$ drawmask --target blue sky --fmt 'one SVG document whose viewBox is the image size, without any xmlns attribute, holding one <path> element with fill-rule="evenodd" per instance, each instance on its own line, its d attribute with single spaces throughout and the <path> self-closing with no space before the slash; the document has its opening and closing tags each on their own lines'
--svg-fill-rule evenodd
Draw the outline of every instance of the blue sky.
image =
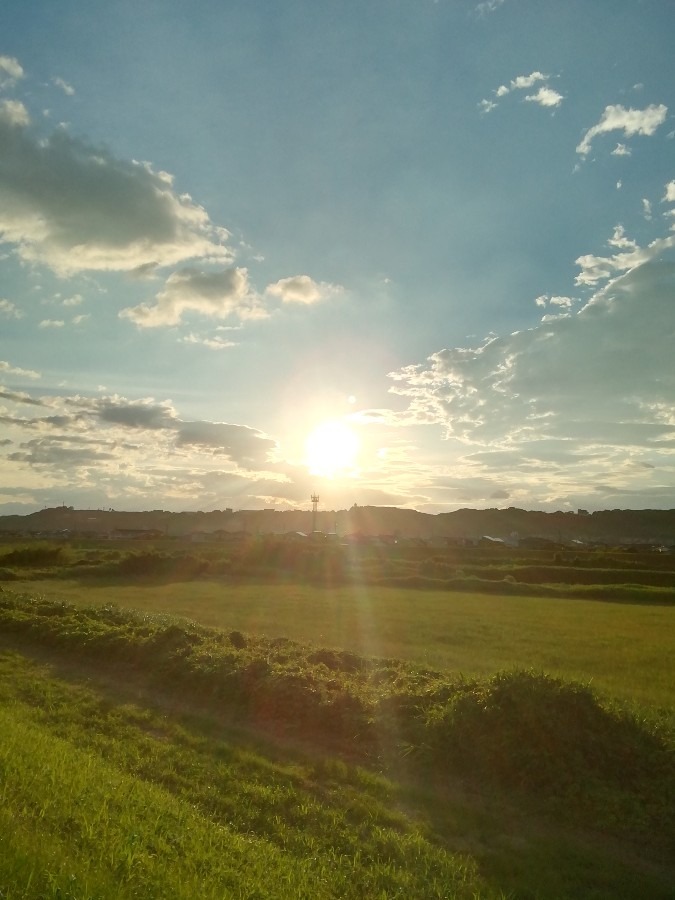
<svg viewBox="0 0 675 900">
<path fill-rule="evenodd" d="M 326 509 L 362 504 L 408 506 L 433 513 L 465 507 L 580 508 L 675 508 L 675 65 L 672 52 L 674 7 L 658 0 L 576 2 L 376 0 L 365 3 L 284 2 L 41 2 L 6 1 L 0 17 L 0 512 L 30 512 L 45 505 L 129 509 L 298 508 L 316 491 Z"/>
</svg>

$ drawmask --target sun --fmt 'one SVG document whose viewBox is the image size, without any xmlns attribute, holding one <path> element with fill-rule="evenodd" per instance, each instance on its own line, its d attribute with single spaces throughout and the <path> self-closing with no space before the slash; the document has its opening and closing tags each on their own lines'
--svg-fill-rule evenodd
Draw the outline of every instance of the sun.
<svg viewBox="0 0 675 900">
<path fill-rule="evenodd" d="M 343 422 L 339 421 L 326 421 L 317 426 L 308 436 L 305 443 L 305 462 L 309 470 L 313 474 L 329 478 L 334 478 L 338 476 L 353 476 L 356 471 L 356 463 L 359 450 L 359 440 L 353 429 Z"/>
</svg>

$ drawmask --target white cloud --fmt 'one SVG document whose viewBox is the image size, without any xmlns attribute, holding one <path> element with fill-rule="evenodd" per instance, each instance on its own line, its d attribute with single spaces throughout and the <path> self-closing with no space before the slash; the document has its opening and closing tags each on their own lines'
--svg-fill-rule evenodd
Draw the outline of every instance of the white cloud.
<svg viewBox="0 0 675 900">
<path fill-rule="evenodd" d="M 0 360 L 0 373 L 4 373 L 8 375 L 14 375 L 25 378 L 36 379 L 41 379 L 41 374 L 33 370 L 29 370 L 13 366 L 6 361 Z"/>
<path fill-rule="evenodd" d="M 119 317 L 131 319 L 137 326 L 146 328 L 178 325 L 186 312 L 193 312 L 205 316 L 222 319 L 232 316 L 242 319 L 259 318 L 267 315 L 249 284 L 248 273 L 245 268 L 234 267 L 218 271 L 204 271 L 189 267 L 172 273 L 166 281 L 164 290 L 156 295 L 156 305 L 143 304 L 122 310 Z"/>
<path fill-rule="evenodd" d="M 622 225 L 616 225 L 612 237 L 607 241 L 608 245 L 622 249 L 627 249 L 634 250 L 639 249 L 636 241 L 626 237 L 625 230 Z"/>
<path fill-rule="evenodd" d="M 579 257 L 576 262 L 582 270 L 575 280 L 578 285 L 595 285 L 600 281 L 616 276 L 656 259 L 661 255 L 675 246 L 675 235 L 656 239 L 645 247 L 641 247 L 634 241 L 626 238 L 623 227 L 617 226 L 612 237 L 607 244 L 623 251 L 608 257 L 597 256 L 590 254 Z"/>
<path fill-rule="evenodd" d="M 527 89 L 531 87 L 539 81 L 548 81 L 549 76 L 537 71 L 536 71 L 526 76 L 520 75 L 511 81 L 511 89 Z"/>
<path fill-rule="evenodd" d="M 598 135 L 614 131 L 623 131 L 626 137 L 637 135 L 650 136 L 654 134 L 656 130 L 666 119 L 667 107 L 662 105 L 651 105 L 642 110 L 631 108 L 627 109 L 620 105 L 611 105 L 606 107 L 599 122 L 587 130 L 575 151 L 584 156 L 590 153 L 592 142 Z"/>
<path fill-rule="evenodd" d="M 482 0 L 482 2 L 478 3 L 476 7 L 476 12 L 481 18 L 496 11 L 500 7 L 501 7 L 506 0 Z"/>
<path fill-rule="evenodd" d="M 665 186 L 665 193 L 663 199 L 664 202 L 675 202 L 675 179 Z"/>
<path fill-rule="evenodd" d="M 0 239 L 15 246 L 15 252 L 26 262 L 43 263 L 62 276 L 86 270 L 133 271 L 145 266 L 170 266 L 192 258 L 231 259 L 231 252 L 222 245 L 228 233 L 212 224 L 205 210 L 185 194 L 179 195 L 173 190 L 172 177 L 144 163 L 116 159 L 107 150 L 70 136 L 63 128 L 42 140 L 28 128 L 26 107 L 16 101 L 6 101 L 0 108 L 0 156 L 4 160 L 0 173 Z"/>
<path fill-rule="evenodd" d="M 611 151 L 611 155 L 618 156 L 630 156 L 632 153 L 631 149 L 626 146 L 626 144 L 618 143 L 614 150 Z"/>
<path fill-rule="evenodd" d="M 649 222 L 652 218 L 652 207 L 651 203 L 647 198 L 643 198 L 642 201 L 643 217 Z"/>
<path fill-rule="evenodd" d="M 68 83 L 63 79 L 59 77 L 52 78 L 52 83 L 57 87 L 63 91 L 67 95 L 72 97 L 75 93 L 75 89 Z"/>
<path fill-rule="evenodd" d="M 250 491 L 255 483 L 272 483 L 288 481 L 284 466 L 273 461 L 277 448 L 276 441 L 255 428 L 230 423 L 181 420 L 171 401 L 158 402 L 150 398 L 131 400 L 117 395 L 104 397 L 49 397 L 48 403 L 25 395 L 0 389 L 0 397 L 20 407 L 21 413 L 13 416 L 0 414 L 0 421 L 12 436 L 4 445 L 13 448 L 0 462 L 4 478 L 16 484 L 33 485 L 42 477 L 45 488 L 56 485 L 67 486 L 71 497 L 89 489 L 100 497 L 123 497 L 131 505 L 136 497 L 146 508 L 152 497 L 162 496 L 167 503 L 181 498 L 193 508 L 195 496 L 211 501 L 213 494 L 204 487 L 211 480 L 218 482 L 221 492 Z"/>
<path fill-rule="evenodd" d="M 576 301 L 574 298 L 563 296 L 554 296 L 550 298 L 549 303 L 552 305 L 568 309 L 572 307 Z"/>
<path fill-rule="evenodd" d="M 482 113 L 489 113 L 499 105 L 493 101 L 486 99 L 482 99 L 478 105 Z"/>
<path fill-rule="evenodd" d="M 502 98 L 515 90 L 527 90 L 542 82 L 543 82 L 535 93 L 526 96 L 525 100 L 542 106 L 551 108 L 559 106 L 565 97 L 548 85 L 550 75 L 535 71 L 527 75 L 520 75 L 510 81 L 509 85 L 502 84 L 493 92 L 497 98 Z M 492 100 L 484 99 L 478 104 L 481 112 L 487 113 L 494 109 L 498 104 Z"/>
<path fill-rule="evenodd" d="M 0 103 L 0 125 L 7 126 L 11 129 L 20 128 L 28 126 L 30 122 L 30 116 L 25 106 L 21 101 L 13 100 L 2 100 Z"/>
<path fill-rule="evenodd" d="M 54 320 L 46 319 L 39 322 L 39 327 L 44 329 L 51 328 L 56 329 L 64 327 L 66 321 L 62 320 Z"/>
<path fill-rule="evenodd" d="M 24 76 L 24 71 L 16 58 L 2 55 L 0 58 L 0 88 L 10 87 Z"/>
<path fill-rule="evenodd" d="M 213 350 L 225 350 L 237 346 L 236 342 L 224 339 L 218 336 L 212 337 L 200 337 L 191 333 L 180 339 L 183 343 L 201 345 Z"/>
<path fill-rule="evenodd" d="M 275 283 L 267 286 L 266 293 L 279 298 L 284 303 L 293 303 L 310 305 L 341 292 L 341 287 L 324 282 L 317 283 L 307 275 L 299 275 L 281 279 Z"/>
<path fill-rule="evenodd" d="M 534 299 L 535 304 L 541 308 L 545 308 L 547 305 L 556 307 L 559 309 L 569 310 L 578 301 L 577 299 L 565 296 L 554 296 L 542 295 Z"/>
<path fill-rule="evenodd" d="M 510 481 L 519 480 L 531 502 L 539 494 L 555 501 L 583 491 L 587 497 L 600 481 L 610 493 L 632 484 L 638 461 L 646 484 L 665 467 L 675 468 L 675 370 L 672 365 L 673 318 L 672 299 L 675 288 L 675 263 L 649 262 L 618 278 L 598 292 L 578 313 L 544 322 L 529 330 L 487 340 L 479 347 L 446 349 L 432 355 L 424 365 L 408 367 L 392 374 L 395 384 L 392 391 L 408 399 L 409 411 L 420 422 L 434 422 L 444 426 L 450 445 L 448 455 L 482 447 L 480 460 L 464 458 L 468 472 L 499 473 Z M 455 471 L 463 470 L 460 458 Z M 508 452 L 508 459 L 495 456 Z"/>
<path fill-rule="evenodd" d="M 537 103 L 539 105 L 545 107 L 558 107 L 564 98 L 562 95 L 549 87 L 540 87 L 536 94 L 526 96 L 525 100 Z"/>
<path fill-rule="evenodd" d="M 18 309 L 14 303 L 6 299 L 0 299 L 0 316 L 3 316 L 7 318 L 15 318 L 17 319 L 23 317 L 23 313 Z"/>
</svg>

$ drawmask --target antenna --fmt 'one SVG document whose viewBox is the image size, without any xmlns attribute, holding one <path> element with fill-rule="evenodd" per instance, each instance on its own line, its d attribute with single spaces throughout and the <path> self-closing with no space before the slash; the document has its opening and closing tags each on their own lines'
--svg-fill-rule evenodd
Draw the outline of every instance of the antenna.
<svg viewBox="0 0 675 900">
<path fill-rule="evenodd" d="M 317 507 L 320 499 L 318 494 L 314 493 L 311 495 L 312 509 L 312 532 L 316 532 Z"/>
</svg>

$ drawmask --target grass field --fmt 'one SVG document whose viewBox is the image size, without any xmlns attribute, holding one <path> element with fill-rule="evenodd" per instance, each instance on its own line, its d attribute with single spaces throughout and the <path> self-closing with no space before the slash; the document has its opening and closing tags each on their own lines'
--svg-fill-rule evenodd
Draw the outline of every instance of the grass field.
<svg viewBox="0 0 675 900">
<path fill-rule="evenodd" d="M 325 647 L 346 648 L 363 655 L 404 658 L 431 667 L 478 675 L 509 667 L 529 667 L 583 681 L 591 681 L 597 690 L 611 697 L 673 712 L 675 708 L 675 606 L 605 602 L 590 600 L 505 596 L 400 589 L 369 586 L 325 588 L 299 584 L 229 584 L 201 581 L 137 585 L 120 583 L 112 585 L 48 580 L 21 584 L 21 589 L 83 605 L 115 604 L 142 611 L 180 616 L 211 626 L 276 637 L 283 636 Z"/>
<path fill-rule="evenodd" d="M 425 898 L 554 900 L 672 898 L 675 794 L 672 751 L 675 728 L 675 606 L 668 585 L 605 585 L 595 580 L 571 588 L 510 582 L 480 587 L 383 586 L 372 573 L 329 586 L 279 572 L 239 577 L 204 572 L 192 557 L 166 560 L 116 553 L 112 569 L 75 573 L 67 555 L 48 566 L 53 547 L 19 549 L 0 596 L 0 896 L 5 900 L 148 898 Z"/>
<path fill-rule="evenodd" d="M 56 678 L 46 669 L 12 654 L 0 656 L 0 765 L 4 775 L 0 796 L 0 883 L 6 900 L 153 898 L 159 900 L 297 898 L 385 898 L 500 897 L 501 891 L 489 887 L 469 853 L 457 854 L 425 835 L 422 826 L 398 812 L 390 784 L 340 767 L 320 785 L 311 764 L 303 766 L 265 757 L 258 749 L 236 745 L 225 738 L 210 738 L 135 704 L 114 703 L 92 690 Z"/>
<path fill-rule="evenodd" d="M 185 688 L 200 671 L 213 688 L 229 673 L 211 707 L 215 712 L 236 687 L 273 688 L 270 678 L 302 691 L 301 672 L 341 691 L 358 690 L 363 677 L 351 669 L 309 668 L 312 652 L 253 641 L 239 650 L 215 631 L 176 628 L 162 618 L 134 617 L 118 610 L 89 611 L 12 598 L 3 600 L 6 630 L 0 657 L 0 882 L 5 900 L 106 900 L 114 898 L 240 898 L 248 900 L 295 898 L 486 900 L 497 898 L 668 900 L 675 874 L 663 853 L 672 843 L 672 773 L 665 769 L 664 751 L 640 722 L 605 714 L 586 691 L 529 676 L 488 680 L 467 694 L 460 684 L 459 704 L 446 705 L 442 689 L 433 705 L 442 718 L 428 720 L 429 734 L 465 736 L 474 752 L 464 758 L 471 769 L 477 756 L 490 766 L 484 782 L 449 778 L 445 750 L 430 769 L 404 756 L 373 768 L 324 754 L 320 746 L 273 741 L 190 704 Z M 402 667 L 393 675 L 407 696 L 419 679 Z M 550 728 L 533 727 L 529 712 L 550 712 Z M 513 792 L 499 788 L 500 779 L 528 776 Z M 132 667 L 115 664 L 133 647 L 136 662 Z M 544 746 L 528 746 L 540 730 Z M 542 786 L 534 792 L 527 782 L 536 778 Z M 20 634 L 21 654 L 10 648 Z M 454 709 L 454 723 L 442 716 Z M 372 678 L 369 690 L 380 693 Z"/>
</svg>

